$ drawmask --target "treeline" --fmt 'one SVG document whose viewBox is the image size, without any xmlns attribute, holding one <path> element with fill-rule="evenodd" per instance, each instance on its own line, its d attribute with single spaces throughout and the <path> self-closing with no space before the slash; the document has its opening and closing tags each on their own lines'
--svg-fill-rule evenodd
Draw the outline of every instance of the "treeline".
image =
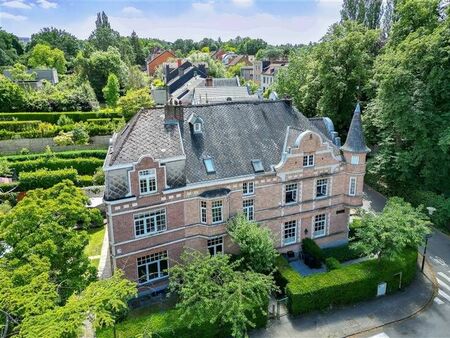
<svg viewBox="0 0 450 338">
<path fill-rule="evenodd" d="M 450 47 L 450 30 L 449 7 L 442 6 L 439 0 L 407 0 L 387 1 L 383 7 L 382 1 L 345 0 L 341 11 L 342 21 L 332 25 L 319 43 L 298 49 L 291 54 L 289 66 L 280 71 L 274 88 L 280 96 L 290 96 L 299 110 L 310 116 L 318 115 L 331 117 L 340 133 L 345 136 L 356 101 L 360 101 L 363 107 L 363 121 L 367 140 L 373 152 L 369 156 L 367 180 L 386 194 L 403 196 L 414 203 L 438 209 L 433 220 L 443 226 L 448 226 L 450 217 L 450 67 L 448 51 Z"/>
</svg>

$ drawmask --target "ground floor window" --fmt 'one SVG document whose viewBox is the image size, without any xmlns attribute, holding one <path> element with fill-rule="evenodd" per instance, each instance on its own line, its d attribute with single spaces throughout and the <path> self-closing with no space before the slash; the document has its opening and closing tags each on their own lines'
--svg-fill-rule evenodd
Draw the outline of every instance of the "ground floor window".
<svg viewBox="0 0 450 338">
<path fill-rule="evenodd" d="M 167 251 L 163 251 L 161 252 L 152 254 L 137 258 L 138 280 L 140 284 L 150 281 L 158 279 L 168 275 L 167 268 L 168 270 L 168 262 Z"/>
<path fill-rule="evenodd" d="M 250 200 L 244 200 L 243 203 L 243 212 L 247 220 L 252 221 L 250 220 L 254 220 L 254 200 L 252 199 Z"/>
<path fill-rule="evenodd" d="M 326 215 L 324 214 L 318 214 L 320 215 L 316 215 L 314 219 L 314 237 L 318 237 L 323 236 L 325 235 L 326 227 L 326 220 L 327 222 Z"/>
<path fill-rule="evenodd" d="M 297 238 L 297 222 L 296 220 L 292 220 L 284 223 L 284 231 L 283 244 L 286 245 L 292 244 L 296 242 Z"/>
<path fill-rule="evenodd" d="M 213 256 L 218 254 L 223 253 L 223 237 L 214 237 L 216 238 L 208 239 L 207 245 L 209 253 Z"/>
</svg>

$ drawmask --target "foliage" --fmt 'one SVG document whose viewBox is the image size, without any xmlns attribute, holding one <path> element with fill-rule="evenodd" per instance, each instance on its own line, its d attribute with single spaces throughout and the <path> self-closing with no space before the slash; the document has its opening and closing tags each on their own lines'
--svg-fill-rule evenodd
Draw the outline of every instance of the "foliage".
<svg viewBox="0 0 450 338">
<path fill-rule="evenodd" d="M 96 185 L 101 185 L 105 184 L 105 174 L 102 168 L 103 167 L 98 167 L 95 172 L 93 176 L 93 183 Z"/>
<path fill-rule="evenodd" d="M 12 80 L 17 81 L 24 81 L 35 80 L 36 78 L 36 73 L 33 72 L 29 73 L 27 68 L 24 64 L 17 63 L 8 69 L 11 75 Z"/>
<path fill-rule="evenodd" d="M 120 108 L 123 115 L 126 119 L 130 118 L 135 114 L 142 108 L 152 108 L 155 104 L 152 98 L 149 93 L 149 88 L 144 88 L 136 90 L 129 90 L 126 95 L 121 97 L 118 102 L 118 107 Z"/>
<path fill-rule="evenodd" d="M 254 39 L 250 38 L 246 37 L 248 38 L 244 38 L 242 42 L 238 45 L 237 49 L 237 53 L 240 54 L 252 55 L 256 55 L 258 51 L 266 48 L 268 44 L 263 39 L 257 38 L 259 39 Z"/>
<path fill-rule="evenodd" d="M 274 244 L 270 230 L 259 226 L 256 222 L 247 220 L 243 214 L 239 214 L 228 223 L 228 231 L 232 239 L 240 248 L 240 254 L 243 259 L 243 263 L 245 266 L 253 271 L 260 273 L 268 273 L 274 270 L 275 259 L 278 255 L 278 253 L 274 247 Z"/>
<path fill-rule="evenodd" d="M 249 90 L 250 94 L 255 94 L 259 88 L 260 87 L 256 82 L 252 80 L 249 80 L 245 82 L 242 84 L 246 86 Z"/>
<path fill-rule="evenodd" d="M 370 30 L 362 25 L 352 21 L 346 21 L 341 24 L 336 24 L 331 27 L 320 43 L 311 47 L 305 47 L 291 55 L 289 65 L 279 70 L 273 89 L 281 96 L 288 96 L 292 98 L 297 108 L 307 116 L 316 116 L 317 114 L 331 118 L 337 130 L 341 133 L 346 132 L 351 120 L 351 113 L 358 98 L 364 101 L 372 96 L 369 80 L 371 79 L 374 59 L 378 51 L 379 31 Z"/>
<path fill-rule="evenodd" d="M 133 31 L 130 37 L 130 42 L 135 58 L 134 62 L 138 65 L 144 65 L 145 63 L 145 55 L 142 43 L 135 31 Z"/>
<path fill-rule="evenodd" d="M 3 156 L 2 159 L 4 159 L 11 163 L 18 162 L 40 159 L 40 158 L 49 159 L 55 158 L 62 159 L 87 158 L 95 158 L 103 160 L 106 157 L 107 151 L 106 149 L 90 149 L 88 150 L 77 150 L 56 152 L 47 153 L 49 152 L 38 153 L 34 153 L 30 154 L 29 152 L 25 154 Z"/>
<path fill-rule="evenodd" d="M 20 121 L 39 120 L 45 122 L 54 124 L 58 124 L 58 121 L 63 114 L 70 119 L 75 122 L 86 121 L 90 119 L 103 118 L 119 118 L 119 112 L 90 112 L 70 111 L 67 112 L 18 112 L 14 113 L 10 112 L 6 113 L 0 113 L 0 120 L 8 120 L 8 119 Z"/>
<path fill-rule="evenodd" d="M 58 135 L 53 138 L 54 143 L 59 146 L 66 146 L 74 144 L 72 132 L 64 132 L 60 131 Z"/>
<path fill-rule="evenodd" d="M 165 86 L 165 85 L 164 81 L 158 78 L 155 78 L 152 82 L 152 86 L 156 88 L 164 88 Z"/>
<path fill-rule="evenodd" d="M 228 67 L 226 73 L 226 77 L 230 78 L 238 76 L 240 76 L 240 74 L 241 68 L 246 64 L 242 63 L 238 63 L 238 64 Z"/>
<path fill-rule="evenodd" d="M 61 158 L 54 156 L 43 156 L 38 158 L 22 161 L 13 162 L 11 161 L 8 162 L 9 166 L 16 171 L 16 173 L 35 171 L 39 169 L 43 169 L 46 168 L 50 170 L 56 170 L 68 168 L 72 168 L 77 170 L 78 174 L 85 175 L 93 175 L 97 171 L 98 167 L 102 165 L 104 159 L 98 158 L 87 157 L 73 158 Z"/>
<path fill-rule="evenodd" d="M 304 238 L 302 241 L 302 251 L 305 253 L 310 255 L 319 261 L 324 261 L 325 259 L 324 252 L 323 254 L 322 250 L 313 239 L 309 238 Z"/>
<path fill-rule="evenodd" d="M 409 190 L 426 190 L 448 194 L 450 183 L 450 164 L 448 160 L 450 152 L 450 114 L 450 67 L 447 61 L 448 49 L 450 45 L 450 20 L 448 16 L 440 18 L 437 7 L 438 1 L 414 1 L 408 0 L 400 3 L 395 12 L 398 18 L 392 29 L 391 38 L 381 56 L 376 61 L 375 72 L 376 96 L 369 108 L 365 124 L 372 125 L 370 139 L 379 146 L 371 170 L 378 181 L 389 187 L 392 193 L 402 195 Z"/>
<path fill-rule="evenodd" d="M 383 15 L 383 11 L 382 0 L 344 0 L 341 11 L 341 20 L 351 20 L 356 21 L 364 25 L 370 29 L 375 29 L 380 28 L 381 20 Z"/>
<path fill-rule="evenodd" d="M 408 194 L 407 198 L 413 205 L 417 206 L 422 205 L 426 208 L 434 208 L 430 216 L 432 223 L 439 228 L 447 232 L 450 231 L 450 198 L 446 198 L 443 194 L 437 194 L 433 192 L 429 191 L 423 191 L 417 190 Z"/>
<path fill-rule="evenodd" d="M 19 186 L 22 191 L 25 191 L 33 189 L 44 188 L 44 189 L 52 187 L 58 183 L 64 180 L 70 180 L 75 183 L 77 178 L 77 173 L 76 169 L 66 169 L 54 170 L 50 171 L 45 168 L 30 172 L 24 172 L 20 173 L 19 178 L 20 185 Z"/>
<path fill-rule="evenodd" d="M 226 71 L 224 66 L 221 62 L 214 59 L 207 53 L 197 52 L 197 51 L 189 55 L 187 59 L 191 62 L 205 62 L 207 65 L 208 71 L 208 75 L 212 77 L 220 78 L 221 77 L 225 77 L 225 75 Z"/>
<path fill-rule="evenodd" d="M 63 126 L 69 124 L 73 124 L 74 122 L 71 118 L 64 114 L 60 115 L 56 123 L 59 126 Z"/>
<path fill-rule="evenodd" d="M 363 253 L 359 250 L 354 248 L 350 245 L 346 244 L 341 246 L 335 247 L 326 248 L 322 249 L 323 254 L 326 259 L 331 257 L 336 259 L 340 262 L 344 262 L 362 257 Z"/>
<path fill-rule="evenodd" d="M 30 121 L 0 121 L 0 129 L 10 131 L 21 131 L 33 129 L 38 127 L 38 125 L 42 122 L 38 121 L 34 121 L 32 120 Z"/>
<path fill-rule="evenodd" d="M 356 250 L 360 250 L 366 255 L 378 255 L 379 261 L 383 258 L 388 260 L 396 257 L 400 254 L 407 248 L 412 248 L 416 250 L 418 246 L 422 244 L 424 238 L 430 231 L 427 226 L 430 225 L 428 217 L 423 214 L 421 208 L 415 209 L 411 205 L 400 198 L 396 197 L 389 199 L 381 214 L 375 215 L 371 213 L 364 214 L 361 220 L 361 227 L 356 229 L 356 236 L 360 239 L 350 246 Z"/>
<path fill-rule="evenodd" d="M 14 64 L 17 60 L 23 53 L 23 48 L 19 40 L 16 36 L 1 29 L 0 30 L 0 66 L 6 66 Z"/>
<path fill-rule="evenodd" d="M 64 74 L 66 71 L 66 60 L 64 56 L 64 52 L 59 49 L 50 47 L 49 45 L 43 44 L 36 44 L 31 51 L 28 60 L 28 64 L 30 67 L 37 68 L 42 67 L 55 68 L 59 74 Z"/>
<path fill-rule="evenodd" d="M 251 271 L 237 271 L 240 261 L 231 263 L 228 255 L 205 256 L 197 252 L 187 252 L 182 255 L 181 264 L 171 267 L 170 272 L 169 289 L 179 297 L 176 307 L 180 312 L 179 321 L 188 323 L 188 327 L 206 322 L 216 323 L 220 326 L 231 327 L 231 335 L 237 337 L 243 337 L 248 327 L 254 327 L 257 314 L 266 311 L 270 292 L 275 289 L 273 277 L 264 275 Z"/>
<path fill-rule="evenodd" d="M 119 81 L 116 75 L 112 74 L 110 74 L 107 81 L 106 85 L 102 90 L 105 101 L 108 105 L 108 106 L 113 108 L 116 107 L 120 94 L 119 93 Z"/>
<path fill-rule="evenodd" d="M 81 127 L 77 127 L 73 129 L 72 134 L 72 138 L 75 144 L 79 144 L 83 145 L 88 143 L 89 141 L 89 134 Z"/>
<path fill-rule="evenodd" d="M 118 47 L 120 40 L 120 34 L 116 31 L 111 28 L 107 15 L 103 12 L 97 14 L 97 18 L 95 23 L 96 27 L 89 37 L 88 41 L 91 43 L 94 48 L 100 51 L 104 51 L 108 50 L 111 46 Z"/>
<path fill-rule="evenodd" d="M 127 79 L 125 84 L 125 88 L 127 91 L 130 90 L 135 89 L 148 88 L 150 82 L 149 78 L 147 74 L 141 70 L 139 66 L 130 66 L 129 69 Z"/>
<path fill-rule="evenodd" d="M 1 176 L 3 177 L 8 176 L 12 174 L 12 171 L 10 165 L 6 159 L 2 158 L 0 158 L 0 178 Z"/>
<path fill-rule="evenodd" d="M 4 76 L 0 74 L 0 111 L 3 112 L 14 111 L 23 109 L 25 105 L 25 91 L 18 85 L 8 79 Z"/>
<path fill-rule="evenodd" d="M 31 41 L 27 47 L 28 48 L 32 48 L 38 44 L 43 44 L 48 45 L 53 48 L 56 48 L 63 51 L 66 59 L 71 59 L 75 57 L 77 53 L 80 49 L 81 43 L 75 36 L 63 30 L 52 27 L 44 27 L 37 33 L 31 35 Z"/>
<path fill-rule="evenodd" d="M 280 48 L 274 47 L 267 47 L 269 48 L 261 49 L 256 53 L 255 58 L 258 60 L 276 60 L 284 58 L 286 56 L 284 50 Z"/>
<path fill-rule="evenodd" d="M 289 311 L 293 314 L 305 313 L 311 311 L 325 309 L 331 306 L 350 304 L 375 297 L 377 291 L 377 287 L 380 282 L 387 282 L 387 293 L 395 292 L 399 287 L 400 280 L 398 273 L 402 272 L 401 284 L 402 288 L 410 284 L 416 275 L 417 250 L 408 249 L 403 251 L 393 261 L 383 260 L 379 262 L 372 260 L 346 266 L 324 273 L 315 274 L 307 277 L 302 277 L 286 263 L 280 266 L 282 276 L 287 284 L 286 288 L 288 299 L 288 305 Z"/>
<path fill-rule="evenodd" d="M 338 269 L 341 267 L 340 263 L 337 259 L 333 257 L 330 257 L 325 259 L 325 264 L 328 272 L 329 271 L 330 271 Z"/>
</svg>

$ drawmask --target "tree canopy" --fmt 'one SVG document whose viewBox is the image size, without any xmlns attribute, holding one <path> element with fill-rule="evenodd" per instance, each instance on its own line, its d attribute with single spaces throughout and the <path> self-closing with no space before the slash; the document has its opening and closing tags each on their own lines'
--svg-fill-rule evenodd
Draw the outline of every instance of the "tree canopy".
<svg viewBox="0 0 450 338">
<path fill-rule="evenodd" d="M 30 43 L 27 45 L 27 49 L 32 49 L 38 44 L 43 44 L 48 45 L 53 48 L 56 48 L 63 51 L 66 59 L 70 59 L 74 58 L 77 54 L 81 47 L 81 41 L 79 40 L 73 35 L 69 33 L 64 30 L 51 27 L 46 27 L 41 29 L 38 33 L 32 34 Z"/>
<path fill-rule="evenodd" d="M 64 52 L 59 49 L 50 47 L 49 45 L 43 44 L 36 44 L 31 51 L 28 60 L 28 66 L 35 68 L 44 67 L 55 68 L 59 74 L 64 74 L 66 71 L 66 60 L 64 56 Z"/>
</svg>

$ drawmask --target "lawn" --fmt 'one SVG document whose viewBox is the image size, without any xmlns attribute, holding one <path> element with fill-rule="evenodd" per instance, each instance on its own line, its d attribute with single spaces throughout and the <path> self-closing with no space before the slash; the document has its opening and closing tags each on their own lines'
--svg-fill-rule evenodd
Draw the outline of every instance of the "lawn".
<svg viewBox="0 0 450 338">
<path fill-rule="evenodd" d="M 88 230 L 89 242 L 87 246 L 85 248 L 85 252 L 88 257 L 93 256 L 100 256 L 101 254 L 102 245 L 105 232 L 105 227 L 101 227 L 103 228 L 97 228 Z M 91 260 L 92 264 L 98 267 L 99 262 L 99 258 L 95 258 Z"/>
</svg>

